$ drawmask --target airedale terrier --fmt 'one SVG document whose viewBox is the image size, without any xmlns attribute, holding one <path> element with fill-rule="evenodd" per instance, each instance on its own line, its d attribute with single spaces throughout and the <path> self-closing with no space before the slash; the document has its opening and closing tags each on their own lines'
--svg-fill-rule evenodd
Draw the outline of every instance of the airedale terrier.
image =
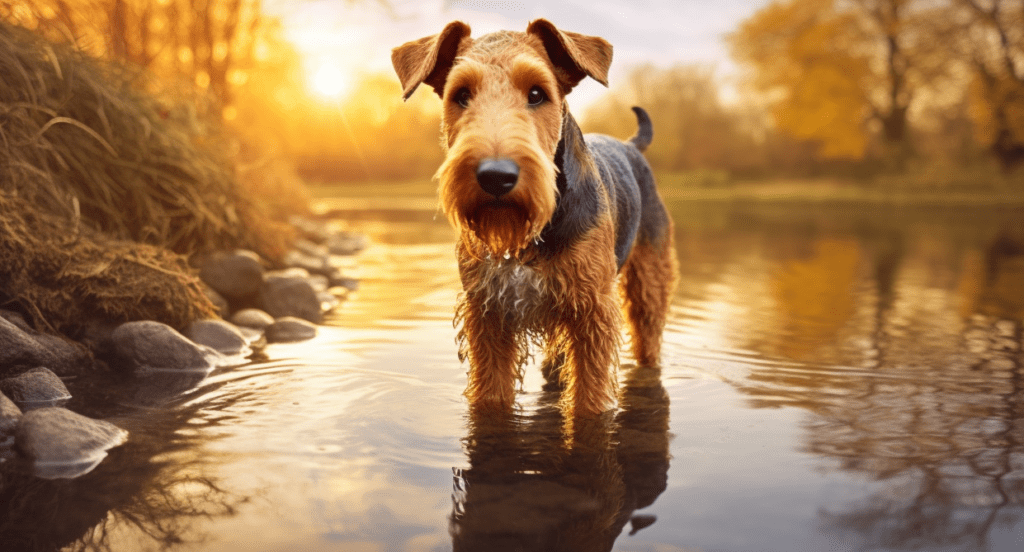
<svg viewBox="0 0 1024 552">
<path fill-rule="evenodd" d="M 605 85 L 613 48 L 603 38 L 559 30 L 551 22 L 538 18 L 524 32 L 500 31 L 472 40 L 469 26 L 456 20 L 439 33 L 395 47 L 391 58 L 407 99 L 422 82 L 430 85 L 443 100 L 442 141 L 447 155 L 437 174 L 441 207 L 461 236 L 456 249 L 464 292 L 456 312 L 461 358 L 470 362 L 467 396 L 474 408 L 507 410 L 512 406 L 531 343 L 544 343 L 543 372 L 550 384 L 561 386 L 563 411 L 589 417 L 616 407 L 621 317 L 614 287 L 618 274 L 623 305 L 630 324 L 633 354 L 640 367 L 659 363 L 661 337 L 676 276 L 672 222 L 656 190 L 652 172 L 642 153 L 652 140 L 652 123 L 644 110 L 634 107 L 640 130 L 626 143 L 603 135 L 583 134 L 566 106 L 565 96 L 587 75 Z"/>
</svg>

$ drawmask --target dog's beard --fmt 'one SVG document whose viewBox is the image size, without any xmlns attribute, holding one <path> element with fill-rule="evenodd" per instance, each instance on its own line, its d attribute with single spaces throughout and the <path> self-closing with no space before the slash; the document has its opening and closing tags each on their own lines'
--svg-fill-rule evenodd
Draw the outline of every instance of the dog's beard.
<svg viewBox="0 0 1024 552">
<path fill-rule="evenodd" d="M 555 167 L 553 161 L 547 161 L 536 151 L 523 147 L 525 154 L 512 157 L 520 168 L 519 181 L 513 190 L 499 199 L 483 191 L 476 180 L 476 169 L 481 159 L 477 156 L 465 154 L 455 147 L 434 177 L 439 181 L 440 205 L 452 225 L 471 242 L 479 245 L 485 253 L 499 257 L 509 255 L 514 256 L 537 240 L 556 208 Z"/>
<path fill-rule="evenodd" d="M 466 226 L 474 238 L 492 254 L 497 256 L 514 255 L 523 249 L 539 236 L 540 228 L 536 228 L 526 209 L 515 203 L 508 202 L 482 204 L 467 217 Z"/>
</svg>

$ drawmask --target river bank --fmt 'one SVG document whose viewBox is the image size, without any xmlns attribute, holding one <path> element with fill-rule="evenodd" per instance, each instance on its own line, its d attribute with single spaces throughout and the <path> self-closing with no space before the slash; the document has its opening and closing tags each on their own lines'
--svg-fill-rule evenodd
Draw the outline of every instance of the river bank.
<svg viewBox="0 0 1024 552">
<path fill-rule="evenodd" d="M 354 254 L 366 246 L 366 239 L 310 218 L 305 188 L 293 171 L 255 144 L 245 143 L 220 122 L 219 109 L 200 98 L 171 93 L 144 72 L 93 59 L 72 48 L 46 42 L 26 30 L 0 23 L 0 188 L 0 492 L 7 472 L 28 471 L 42 478 L 75 478 L 94 468 L 112 448 L 132 438 L 114 424 L 66 409 L 72 396 L 63 382 L 103 373 L 138 379 L 169 373 L 190 374 L 198 382 L 217 367 L 243 363 L 269 342 L 289 342 L 313 338 L 324 316 L 358 286 L 333 259 Z"/>
</svg>

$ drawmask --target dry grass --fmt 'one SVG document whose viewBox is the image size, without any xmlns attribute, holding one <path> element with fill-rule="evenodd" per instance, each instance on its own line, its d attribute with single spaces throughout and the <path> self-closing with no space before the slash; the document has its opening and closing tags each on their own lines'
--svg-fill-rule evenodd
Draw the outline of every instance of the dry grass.
<svg viewBox="0 0 1024 552">
<path fill-rule="evenodd" d="M 246 247 L 273 258 L 283 253 L 290 235 L 281 223 L 273 222 L 273 201 L 256 201 L 239 181 L 244 178 L 255 189 L 282 196 L 284 187 L 298 185 L 273 176 L 282 172 L 253 169 L 257 163 L 239 164 L 242 151 L 217 125 L 209 124 L 193 103 L 162 100 L 139 90 L 142 76 L 90 58 L 70 48 L 47 43 L 25 30 L 0 22 L 0 263 L 0 307 L 16 303 L 40 325 L 72 334 L 91 317 L 111 320 L 154 319 L 179 327 L 211 311 L 187 265 L 187 256 L 214 249 Z"/>
<path fill-rule="evenodd" d="M 131 85 L 128 75 L 113 66 L 100 63 L 70 49 L 44 42 L 23 29 L 0 23 L 0 170 L 5 175 L 4 190 L 13 191 L 39 208 L 71 219 L 80 213 L 82 222 L 113 237 L 167 247 L 181 254 L 250 241 L 241 222 L 240 207 L 247 202 L 238 192 L 222 136 L 184 103 L 175 105 L 146 96 Z"/>
</svg>

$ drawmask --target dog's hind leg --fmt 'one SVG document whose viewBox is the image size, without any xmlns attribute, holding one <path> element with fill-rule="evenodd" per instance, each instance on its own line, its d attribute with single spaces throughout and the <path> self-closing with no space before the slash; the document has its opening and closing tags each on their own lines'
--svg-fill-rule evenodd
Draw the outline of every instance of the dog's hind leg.
<svg viewBox="0 0 1024 552">
<path fill-rule="evenodd" d="M 669 219 L 662 235 L 653 240 L 648 236 L 642 236 L 638 239 L 622 269 L 620 280 L 624 311 L 629 325 L 633 355 L 639 366 L 654 366 L 659 365 L 663 332 L 676 280 L 676 263 L 672 223 Z"/>
</svg>

